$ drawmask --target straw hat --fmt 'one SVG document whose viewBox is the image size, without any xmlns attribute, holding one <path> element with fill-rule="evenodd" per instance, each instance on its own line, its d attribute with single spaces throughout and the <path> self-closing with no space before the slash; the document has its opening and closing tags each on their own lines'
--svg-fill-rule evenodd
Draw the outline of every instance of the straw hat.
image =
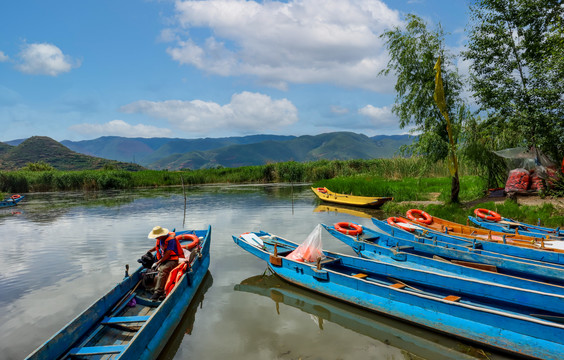
<svg viewBox="0 0 564 360">
<path fill-rule="evenodd" d="M 149 234 L 148 237 L 150 239 L 154 239 L 161 236 L 168 235 L 169 231 L 169 230 L 160 226 L 155 226 Z"/>
</svg>

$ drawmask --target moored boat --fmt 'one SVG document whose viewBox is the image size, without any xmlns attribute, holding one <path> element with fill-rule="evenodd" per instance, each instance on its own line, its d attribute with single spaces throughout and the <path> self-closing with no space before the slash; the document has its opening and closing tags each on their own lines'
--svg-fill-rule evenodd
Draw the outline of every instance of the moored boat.
<svg viewBox="0 0 564 360">
<path fill-rule="evenodd" d="M 424 238 L 430 241 L 440 241 L 445 243 L 475 249 L 472 251 L 480 251 L 484 250 L 489 252 L 496 253 L 504 257 L 508 256 L 527 260 L 540 261 L 548 265 L 552 264 L 560 266 L 564 266 L 564 253 L 562 250 L 530 245 L 515 246 L 516 243 L 509 239 L 503 240 L 498 242 L 487 239 L 462 237 L 448 231 L 442 232 L 421 226 L 404 218 L 396 218 L 392 221 L 383 221 L 373 218 L 372 220 L 375 225 L 394 236 L 411 239 L 416 235 L 420 238 Z M 403 228 L 397 225 L 400 219 L 404 220 Z"/>
<path fill-rule="evenodd" d="M 398 348 L 406 358 L 451 360 L 475 360 L 476 358 L 466 353 L 469 347 L 464 344 L 464 351 L 458 351 L 462 348 L 457 340 L 442 336 L 438 336 L 433 332 L 422 332 L 416 326 L 412 326 L 386 316 L 382 316 L 364 309 L 333 299 L 286 282 L 274 274 L 267 275 L 263 274 L 247 278 L 233 288 L 237 291 L 255 294 L 269 298 L 276 303 L 276 313 L 283 317 L 288 313 L 284 311 L 283 305 L 301 310 L 307 317 L 314 316 L 318 319 L 320 332 L 326 328 L 325 322 L 333 323 L 362 335 L 368 336 L 389 346 Z M 475 349 L 479 351 L 483 349 Z"/>
<path fill-rule="evenodd" d="M 312 187 L 312 191 L 317 195 L 317 197 L 323 201 L 340 204 L 364 207 L 369 207 L 376 208 L 380 207 L 385 203 L 394 199 L 391 197 L 370 197 L 350 195 L 337 193 L 333 192 L 328 189 L 324 187 L 320 187 L 316 188 Z"/>
<path fill-rule="evenodd" d="M 509 244 L 522 247 L 540 249 L 550 249 L 559 252 L 564 250 L 563 244 L 559 239 L 552 237 L 534 237 L 524 234 L 503 232 L 456 223 L 430 215 L 423 211 L 416 209 L 409 209 L 406 214 L 407 218 L 397 217 L 396 225 L 405 229 L 411 232 L 410 222 L 439 232 L 463 238 L 499 243 Z"/>
<path fill-rule="evenodd" d="M 390 264 L 384 264 L 354 256 L 348 256 L 324 250 L 316 262 L 299 261 L 286 257 L 298 248 L 297 244 L 266 232 L 262 231 L 233 237 L 234 242 L 242 248 L 265 262 L 274 273 L 292 283 L 357 306 L 382 313 L 458 337 L 526 356 L 547 359 L 559 359 L 564 357 L 564 324 L 555 321 L 561 316 L 543 313 L 543 318 L 533 315 L 539 313 L 525 305 L 515 304 L 511 306 L 493 299 L 488 296 L 472 295 L 463 296 L 455 295 L 456 290 L 445 287 L 438 283 L 434 286 L 414 285 L 412 280 L 403 281 L 404 275 L 400 272 L 389 272 Z M 428 276 L 435 275 L 429 271 Z"/>
<path fill-rule="evenodd" d="M 15 194 L 11 196 L 0 201 L 0 208 L 16 206 L 19 202 L 23 200 L 25 196 L 17 194 Z"/>
<path fill-rule="evenodd" d="M 179 265 L 178 270 L 185 264 L 186 268 L 184 273 L 176 279 L 176 283 L 163 301 L 150 301 L 151 294 L 145 286 L 144 275 L 148 270 L 141 266 L 132 274 L 127 274 L 122 281 L 27 357 L 27 359 L 65 359 L 88 358 L 121 359 L 154 359 L 161 351 L 178 324 L 208 271 L 210 259 L 211 226 L 204 230 L 192 230 L 175 232 L 179 235 L 194 235 L 198 237 L 198 246 L 193 248 L 188 261 Z"/>
<path fill-rule="evenodd" d="M 361 233 L 355 236 L 348 235 L 338 230 L 335 226 L 321 225 L 334 237 L 349 246 L 360 256 L 392 264 L 398 264 L 414 269 L 427 270 L 471 281 L 478 280 L 492 282 L 502 285 L 547 293 L 556 294 L 559 302 L 559 298 L 564 295 L 564 267 L 548 267 L 538 263 L 524 262 L 507 258 L 493 257 L 486 255 L 465 252 L 449 247 L 436 245 L 427 245 L 414 241 L 403 241 L 387 233 L 364 226 Z"/>
<path fill-rule="evenodd" d="M 543 227 L 539 225 L 533 225 L 503 217 L 497 213 L 487 209 L 475 209 L 474 213 L 477 216 L 469 216 L 468 219 L 474 224 L 483 228 L 502 233 L 519 235 L 523 235 L 536 238 L 543 238 L 549 240 L 564 240 L 564 231 L 559 228 L 553 228 Z"/>
</svg>

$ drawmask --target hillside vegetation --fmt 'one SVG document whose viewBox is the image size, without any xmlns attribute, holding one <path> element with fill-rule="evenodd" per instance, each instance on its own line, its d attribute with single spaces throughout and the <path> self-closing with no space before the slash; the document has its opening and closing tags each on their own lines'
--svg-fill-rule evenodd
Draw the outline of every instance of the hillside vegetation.
<svg viewBox="0 0 564 360">
<path fill-rule="evenodd" d="M 77 153 L 69 149 L 60 143 L 48 137 L 38 136 L 34 136 L 22 142 L 16 146 L 12 146 L 1 143 L 0 150 L 0 170 L 16 170 L 25 166 L 29 163 L 43 162 L 58 170 L 81 170 L 92 169 L 113 168 L 134 171 L 142 169 L 139 165 L 114 161 L 96 157 L 89 156 Z"/>
</svg>

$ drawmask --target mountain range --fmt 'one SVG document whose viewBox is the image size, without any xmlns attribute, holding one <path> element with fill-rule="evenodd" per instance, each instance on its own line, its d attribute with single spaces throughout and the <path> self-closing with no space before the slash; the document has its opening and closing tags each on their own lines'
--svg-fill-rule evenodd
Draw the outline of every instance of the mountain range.
<svg viewBox="0 0 564 360">
<path fill-rule="evenodd" d="M 113 161 L 114 165 L 124 169 L 125 163 L 135 164 L 152 169 L 195 169 L 217 167 L 233 167 L 259 165 L 275 162 L 290 161 L 313 161 L 322 159 L 339 160 L 381 158 L 389 158 L 395 156 L 401 146 L 411 144 L 414 138 L 408 135 L 381 135 L 372 137 L 350 132 L 334 132 L 311 136 L 298 136 L 258 135 L 235 137 L 187 139 L 173 138 L 131 138 L 108 136 L 91 140 L 75 141 L 65 140 L 59 143 L 50 138 L 38 136 L 23 140 L 13 140 L 0 144 L 0 169 L 11 169 L 23 166 L 28 162 L 45 161 L 59 170 L 74 164 L 81 168 L 97 168 L 104 167 L 104 161 Z"/>
</svg>

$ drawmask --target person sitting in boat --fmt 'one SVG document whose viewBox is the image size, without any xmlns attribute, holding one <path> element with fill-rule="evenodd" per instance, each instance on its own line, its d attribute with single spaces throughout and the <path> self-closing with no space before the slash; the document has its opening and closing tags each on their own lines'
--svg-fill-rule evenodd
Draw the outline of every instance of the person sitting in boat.
<svg viewBox="0 0 564 360">
<path fill-rule="evenodd" d="M 185 256 L 179 240 L 174 232 L 169 232 L 169 230 L 160 226 L 155 226 L 149 234 L 148 239 L 156 239 L 156 245 L 148 251 L 151 252 L 156 251 L 157 261 L 153 264 L 152 269 L 158 270 L 155 287 L 151 299 L 156 300 L 163 298 L 165 294 L 164 289 L 169 273 L 179 264 L 179 260 Z"/>
</svg>

